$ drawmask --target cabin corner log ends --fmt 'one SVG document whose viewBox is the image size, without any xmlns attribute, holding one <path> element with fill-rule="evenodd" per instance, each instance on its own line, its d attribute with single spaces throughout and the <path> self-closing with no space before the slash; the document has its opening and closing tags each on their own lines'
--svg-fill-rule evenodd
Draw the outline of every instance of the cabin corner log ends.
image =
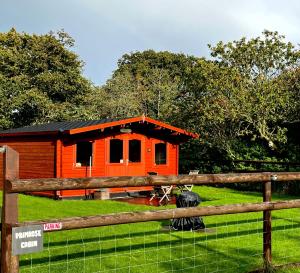
<svg viewBox="0 0 300 273">
<path fill-rule="evenodd" d="M 275 176 L 277 182 L 300 180 L 300 172 L 288 172 L 276 173 L 266 172 L 262 173 L 218 174 L 181 175 L 177 176 L 137 176 L 101 177 L 73 178 L 57 178 L 35 179 L 15 179 L 6 181 L 8 192 L 27 192 L 57 190 L 84 189 L 110 188 L 119 187 L 153 186 L 174 185 L 183 185 L 187 184 L 202 185 L 210 185 L 234 183 L 256 183 L 269 182 Z"/>
</svg>

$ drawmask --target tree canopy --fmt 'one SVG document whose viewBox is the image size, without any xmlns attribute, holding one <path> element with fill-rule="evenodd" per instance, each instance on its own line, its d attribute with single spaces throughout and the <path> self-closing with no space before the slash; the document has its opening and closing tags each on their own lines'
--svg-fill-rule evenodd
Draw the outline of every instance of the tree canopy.
<svg viewBox="0 0 300 273">
<path fill-rule="evenodd" d="M 208 161 L 218 159 L 262 159 L 269 158 L 281 160 L 300 160 L 299 152 L 300 148 L 297 132 L 300 122 L 300 68 L 299 63 L 300 57 L 299 48 L 286 41 L 285 37 L 276 32 L 264 31 L 261 36 L 251 39 L 243 38 L 227 43 L 219 42 L 215 45 L 209 45 L 211 55 L 210 59 L 165 51 L 157 52 L 150 50 L 125 54 L 119 59 L 117 68 L 103 86 L 95 86 L 82 75 L 83 63 L 79 56 L 72 51 L 75 42 L 65 31 L 51 32 L 41 35 L 21 33 L 12 28 L 9 32 L 0 34 L 0 125 L 2 129 L 52 121 L 79 119 L 96 119 L 106 117 L 129 117 L 143 114 L 201 134 L 200 139 L 186 144 L 182 149 L 183 166 L 198 168 L 201 160 Z"/>
<path fill-rule="evenodd" d="M 235 131 L 242 135 L 249 135 L 254 138 L 258 137 L 267 141 L 271 148 L 275 146 L 275 142 L 286 142 L 286 129 L 282 125 L 283 121 L 287 120 L 292 109 L 291 100 L 291 93 L 286 91 L 281 75 L 298 67 L 300 59 L 299 49 L 297 49 L 289 42 L 284 42 L 284 36 L 280 35 L 276 32 L 264 31 L 263 36 L 247 40 L 245 38 L 225 44 L 220 42 L 214 47 L 210 46 L 211 54 L 216 60 L 220 67 L 227 67 L 237 70 L 241 75 L 241 79 L 238 83 L 238 88 L 230 91 L 230 104 L 234 106 L 232 109 L 236 114 L 239 120 L 241 126 Z"/>
<path fill-rule="evenodd" d="M 31 35 L 24 33 L 18 33 L 15 29 L 11 29 L 8 33 L 0 33 L 0 83 L 1 103 L 3 106 L 0 111 L 0 127 L 4 128 L 28 125 L 34 123 L 45 122 L 53 120 L 59 120 L 72 119 L 76 113 L 76 109 L 87 93 L 91 92 L 92 87 L 91 83 L 82 76 L 82 71 L 83 63 L 75 53 L 69 49 L 74 45 L 74 40 L 66 33 L 62 31 L 55 33 L 51 32 L 44 35 Z"/>
</svg>

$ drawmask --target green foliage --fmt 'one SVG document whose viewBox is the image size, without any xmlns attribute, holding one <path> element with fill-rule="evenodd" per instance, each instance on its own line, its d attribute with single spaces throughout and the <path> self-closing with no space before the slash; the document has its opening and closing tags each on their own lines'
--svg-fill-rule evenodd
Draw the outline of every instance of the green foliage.
<svg viewBox="0 0 300 273">
<path fill-rule="evenodd" d="M 209 145 L 209 143 L 202 141 L 194 140 L 190 140 L 189 142 L 181 144 L 180 149 L 180 165 L 179 163 L 180 168 L 179 173 L 189 173 L 190 170 L 199 170 L 200 173 L 213 173 L 228 172 L 232 169 L 232 165 L 229 158 L 228 158 L 226 153 L 221 150 Z"/>
<path fill-rule="evenodd" d="M 299 122 L 300 118 L 300 67 L 297 67 L 297 68 L 286 71 L 280 76 L 280 79 L 282 83 L 282 88 L 284 88 L 290 95 L 290 99 L 288 107 L 289 112 L 288 110 L 289 115 L 287 121 L 288 123 Z"/>
<path fill-rule="evenodd" d="M 147 51 L 126 54 L 118 61 L 118 69 L 114 72 L 113 76 L 104 87 L 110 98 L 110 106 L 111 112 L 118 116 L 131 116 L 144 114 L 151 117 L 174 123 L 180 111 L 176 106 L 176 102 L 181 98 L 181 93 L 185 86 L 184 82 L 188 73 L 196 63 L 198 59 L 194 57 L 187 56 L 183 54 L 176 54 L 168 52 L 154 52 L 152 49 Z"/>
<path fill-rule="evenodd" d="M 225 44 L 220 42 L 215 46 L 209 46 L 215 61 L 208 61 L 202 58 L 166 52 L 155 52 L 151 50 L 126 54 L 118 61 L 118 68 L 104 88 L 109 98 L 108 102 L 111 115 L 120 116 L 131 116 L 143 114 L 169 122 L 175 125 L 200 134 L 200 139 L 184 145 L 181 150 L 181 172 L 187 172 L 191 169 L 198 169 L 202 172 L 230 171 L 233 167 L 230 163 L 224 164 L 235 159 L 244 159 L 285 160 L 294 156 L 287 154 L 287 148 L 292 139 L 287 134 L 288 127 L 286 122 L 295 120 L 295 116 L 299 114 L 299 90 L 298 77 L 299 51 L 276 32 L 264 31 L 262 36 L 248 40 L 245 38 Z M 250 171 L 256 167 L 242 165 L 237 167 Z M 294 139 L 291 145 L 295 146 Z"/>
<path fill-rule="evenodd" d="M 287 155 L 288 146 L 293 146 L 293 150 L 299 146 L 299 141 L 287 134 L 289 121 L 296 121 L 299 116 L 299 90 L 298 77 L 299 51 L 290 43 L 284 42 L 284 37 L 275 32 L 264 31 L 263 36 L 248 40 L 245 38 L 225 44 L 220 42 L 214 47 L 210 46 L 212 56 L 216 59 L 213 64 L 200 59 L 187 76 L 185 91 L 181 93 L 179 103 L 180 115 L 176 119 L 179 125 L 200 133 L 203 148 L 209 147 L 224 155 L 218 158 L 235 159 L 245 159 L 284 160 L 293 157 L 291 153 Z M 205 158 L 208 153 L 210 160 L 215 163 L 216 153 L 210 153 L 205 149 L 204 161 L 209 162 Z M 214 164 L 214 170 L 224 171 L 232 166 L 224 164 L 218 167 Z M 195 153 L 203 155 L 195 145 Z M 244 150 L 237 146 L 247 144 Z M 183 157 L 191 156 L 191 150 Z M 269 168 L 275 170 L 274 166 Z M 206 171 L 206 166 L 202 165 Z"/>
<path fill-rule="evenodd" d="M 276 32 L 264 31 L 260 37 L 250 39 L 242 38 L 236 41 L 226 43 L 220 42 L 213 46 L 209 45 L 213 60 L 168 52 L 157 52 L 150 50 L 123 55 L 118 62 L 118 67 L 104 86 L 96 87 L 82 76 L 83 61 L 72 51 L 74 40 L 64 31 L 42 35 L 32 35 L 11 29 L 8 33 L 0 33 L 0 128 L 8 128 L 52 121 L 99 119 L 105 117 L 129 117 L 143 114 L 200 134 L 200 138 L 182 145 L 180 167 L 182 172 L 186 173 L 191 169 L 198 169 L 202 172 L 227 172 L 236 168 L 240 170 L 251 171 L 258 167 L 250 164 L 231 164 L 234 159 L 285 161 L 300 161 L 299 125 L 300 115 L 300 85 L 299 50 Z M 263 167 L 273 170 L 281 170 L 271 165 Z"/>
<path fill-rule="evenodd" d="M 255 139 L 257 137 L 266 141 L 271 148 L 276 148 L 276 143 L 284 143 L 287 141 L 286 136 L 286 129 L 281 123 L 289 117 L 291 96 L 292 95 L 283 88 L 284 84 L 279 76 L 283 73 L 297 67 L 300 59 L 299 50 L 294 48 L 293 44 L 284 42 L 284 36 L 279 35 L 277 32 L 263 31 L 263 37 L 259 37 L 249 40 L 243 38 L 238 41 L 230 42 L 226 44 L 220 42 L 214 47 L 210 46 L 212 56 L 216 58 L 216 62 L 222 67 L 227 67 L 235 69 L 242 76 L 237 89 L 228 90 L 230 93 L 230 98 L 231 110 L 233 115 L 239 117 L 238 125 L 235 130 L 239 135 L 243 136 L 247 135 Z M 218 109 L 217 115 L 221 115 L 222 111 Z"/>
<path fill-rule="evenodd" d="M 146 77 L 150 69 L 164 69 L 168 71 L 172 77 L 177 76 L 181 78 L 185 76 L 189 69 L 194 66 L 199 58 L 194 57 L 183 54 L 177 54 L 166 51 L 160 52 L 156 52 L 152 50 L 148 50 L 141 52 L 136 52 L 129 54 L 124 54 L 118 62 L 118 69 L 114 72 L 118 73 L 127 70 L 134 76 L 137 77 L 139 76 Z"/>
<path fill-rule="evenodd" d="M 73 39 L 64 32 L 51 33 L 43 35 L 30 35 L 26 33 L 18 33 L 15 29 L 11 29 L 8 33 L 0 33 L 0 88 L 1 98 L 0 121 L 0 128 L 5 128 L 21 126 L 55 120 L 73 119 L 73 109 L 80 104 L 84 95 L 92 92 L 92 85 L 81 75 L 83 63 L 76 54 L 70 50 L 74 43 Z"/>
<path fill-rule="evenodd" d="M 284 71 L 296 67 L 299 61 L 299 51 L 295 49 L 294 45 L 290 42 L 284 42 L 285 36 L 281 35 L 276 31 L 274 32 L 266 30 L 262 32 L 262 37 L 258 37 L 248 40 L 244 37 L 239 40 L 225 44 L 221 41 L 215 46 L 208 45 L 211 50 L 211 55 L 216 58 L 216 60 L 225 66 L 237 68 L 244 76 L 254 81 L 259 80 L 263 77 L 266 79 L 273 78 L 280 75 Z"/>
</svg>

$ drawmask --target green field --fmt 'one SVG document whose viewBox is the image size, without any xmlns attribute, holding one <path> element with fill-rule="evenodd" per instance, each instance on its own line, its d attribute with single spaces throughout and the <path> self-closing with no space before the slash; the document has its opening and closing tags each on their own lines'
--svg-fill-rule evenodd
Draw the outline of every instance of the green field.
<svg viewBox="0 0 300 273">
<path fill-rule="evenodd" d="M 170 221 L 162 221 L 95 228 L 49 233 L 45 234 L 43 252 L 22 256 L 20 260 L 21 272 L 52 272 L 59 273 L 63 272 L 78 273 L 85 272 L 89 273 L 104 272 L 230 272 L 248 272 L 262 266 L 262 213 L 248 213 L 244 214 L 205 217 L 204 221 L 207 228 L 207 232 L 182 232 L 170 231 L 165 228 Z M 84 200 L 70 200 L 56 201 L 44 198 L 20 195 L 20 221 L 27 220 L 93 215 L 117 212 L 162 209 L 166 207 L 151 207 L 143 205 L 134 205 L 116 201 Z M 274 264 L 281 264 L 300 261 L 300 209 L 273 211 L 273 231 L 272 235 L 273 257 Z M 241 192 L 230 189 L 207 187 L 194 187 L 194 191 L 199 193 L 203 200 L 201 206 L 263 201 L 260 193 Z M 300 272 L 299 268 L 282 270 L 278 272 Z M 281 196 L 276 196 L 272 199 L 290 199 L 293 197 Z"/>
</svg>

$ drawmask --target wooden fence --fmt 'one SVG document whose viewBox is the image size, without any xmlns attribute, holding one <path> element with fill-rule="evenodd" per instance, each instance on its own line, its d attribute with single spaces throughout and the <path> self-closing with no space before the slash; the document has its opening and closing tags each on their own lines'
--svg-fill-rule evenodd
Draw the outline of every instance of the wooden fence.
<svg viewBox="0 0 300 273">
<path fill-rule="evenodd" d="M 31 179 L 18 179 L 19 162 L 18 153 L 6 146 L 5 149 L 0 150 L 0 155 L 3 162 L 3 181 L 5 181 L 3 192 L 2 223 L 1 243 L 2 241 L 1 264 L 1 273 L 15 273 L 19 272 L 19 263 L 18 256 L 12 256 L 12 228 L 16 227 L 50 223 L 58 222 L 63 224 L 61 230 L 77 229 L 113 225 L 171 219 L 186 217 L 216 215 L 255 212 L 263 211 L 263 256 L 266 266 L 270 265 L 272 261 L 271 244 L 271 211 L 292 208 L 300 208 L 300 199 L 285 201 L 271 202 L 271 186 L 273 182 L 300 181 L 300 172 L 288 173 L 262 173 L 240 174 L 207 174 L 172 176 L 122 177 L 105 177 L 75 178 Z M 226 184 L 229 183 L 264 183 L 263 198 L 263 202 L 259 203 L 248 203 L 229 205 L 169 209 L 156 211 L 134 212 L 121 213 L 83 217 L 75 217 L 60 219 L 51 219 L 38 221 L 22 222 L 18 222 L 18 193 L 51 190 L 88 189 L 135 186 L 152 186 L 192 184 L 197 185 L 211 185 Z M 43 232 L 51 232 L 46 230 Z"/>
</svg>

